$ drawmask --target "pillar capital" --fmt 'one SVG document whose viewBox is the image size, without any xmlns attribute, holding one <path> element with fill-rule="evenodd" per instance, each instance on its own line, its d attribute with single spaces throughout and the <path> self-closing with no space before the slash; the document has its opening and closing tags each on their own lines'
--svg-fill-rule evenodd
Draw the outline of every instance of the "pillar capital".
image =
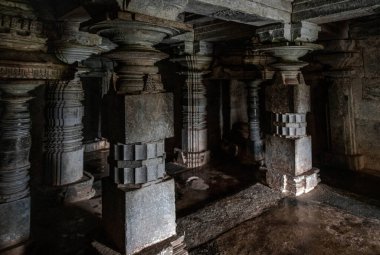
<svg viewBox="0 0 380 255">
<path fill-rule="evenodd" d="M 265 26 L 256 30 L 256 32 L 259 37 L 261 43 L 267 43 L 290 42 L 315 42 L 318 38 L 318 34 L 321 29 L 318 25 L 305 21 L 294 23 L 284 23 L 272 25 Z"/>
<path fill-rule="evenodd" d="M 116 70 L 118 77 L 116 89 L 117 93 L 121 94 L 163 91 L 162 81 L 155 63 L 168 57 L 168 55 L 155 49 L 153 46 L 159 43 L 166 38 L 180 33 L 180 32 L 192 30 L 186 25 L 179 22 L 166 20 L 128 12 L 119 12 L 111 19 L 102 21 L 90 27 L 90 31 L 110 39 L 114 43 L 120 47 L 105 55 L 119 64 Z"/>
</svg>

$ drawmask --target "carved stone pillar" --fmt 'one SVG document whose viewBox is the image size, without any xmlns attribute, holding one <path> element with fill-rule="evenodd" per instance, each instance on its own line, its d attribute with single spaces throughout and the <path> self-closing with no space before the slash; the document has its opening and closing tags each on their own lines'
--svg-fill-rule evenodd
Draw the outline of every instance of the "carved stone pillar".
<svg viewBox="0 0 380 255">
<path fill-rule="evenodd" d="M 360 170 L 364 168 L 364 156 L 358 152 L 355 119 L 355 102 L 353 92 L 353 80 L 356 74 L 354 70 L 342 70 L 340 71 L 337 70 L 328 72 L 325 75 L 330 83 L 329 92 L 330 126 L 330 134 L 332 158 L 335 159 L 331 161 L 332 165 L 345 168 L 352 170 Z"/>
<path fill-rule="evenodd" d="M 203 79 L 204 75 L 208 73 L 209 67 L 212 61 L 212 56 L 198 54 L 194 54 L 172 59 L 176 62 L 179 62 L 185 70 L 181 74 L 187 77 L 183 87 L 182 118 L 182 148 L 179 152 L 179 162 L 189 168 L 193 168 L 202 166 L 208 163 L 210 158 L 210 153 L 207 144 L 207 109 L 206 111 L 207 101 L 206 95 L 207 91 Z"/>
<path fill-rule="evenodd" d="M 165 174 L 165 138 L 173 137 L 173 97 L 171 93 L 165 92 L 158 69 L 154 64 L 158 61 L 164 59 L 167 55 L 155 49 L 153 45 L 158 44 L 166 37 L 178 33 L 180 29 L 189 29 L 181 23 L 126 12 L 119 12 L 111 19 L 100 22 L 91 27 L 92 31 L 110 39 L 119 46 L 116 50 L 105 55 L 118 63 L 116 73 L 118 77 L 115 88 L 116 93 L 108 95 L 109 127 L 106 136 L 111 144 L 109 160 L 110 166 L 110 177 L 103 180 L 103 220 L 105 229 L 109 237 L 118 250 L 124 254 L 135 254 L 156 244 L 168 241 L 176 235 L 174 181 Z"/>
<path fill-rule="evenodd" d="M 353 170 L 360 170 L 364 168 L 364 156 L 358 152 L 355 119 L 355 106 L 356 104 L 353 92 L 354 80 L 357 75 L 353 66 L 357 65 L 357 60 L 359 57 L 360 52 L 330 52 L 316 57 L 319 61 L 329 67 L 330 70 L 323 72 L 329 85 L 328 91 L 330 135 L 329 134 L 330 142 L 330 150 L 326 158 L 329 164 L 333 166 Z"/>
<path fill-rule="evenodd" d="M 84 153 L 83 148 L 82 119 L 84 114 L 84 110 L 82 102 L 84 95 L 81 79 L 81 75 L 88 70 L 81 66 L 80 62 L 94 54 L 99 54 L 102 50 L 99 46 L 102 42 L 101 37 L 88 33 L 79 31 L 79 27 L 81 22 L 85 21 L 86 17 L 83 13 L 77 14 L 72 12 L 74 18 L 66 17 L 60 24 L 59 38 L 54 43 L 56 56 L 62 61 L 70 65 L 79 62 L 79 66 L 76 70 L 73 79 L 50 82 L 47 89 L 47 130 L 46 134 L 47 138 L 45 158 L 46 162 L 46 178 L 47 184 L 56 187 L 60 197 L 65 202 L 74 202 L 90 198 L 96 193 L 92 188 L 93 180 L 93 175 L 83 171 L 83 161 Z"/>
<path fill-rule="evenodd" d="M 318 28 L 308 23 L 305 29 L 303 23 L 283 28 L 282 33 L 268 33 L 264 30 L 259 30 L 260 39 L 265 38 L 265 35 L 275 36 L 278 34 L 289 36 L 293 43 L 286 42 L 267 46 L 263 46 L 260 50 L 271 54 L 279 59 L 279 62 L 272 65 L 277 71 L 274 79 L 274 83 L 266 88 L 266 110 L 271 113 L 271 132 L 266 137 L 266 146 L 265 161 L 267 169 L 267 181 L 270 187 L 277 189 L 285 193 L 297 196 L 310 191 L 317 185 L 319 181 L 318 174 L 319 170 L 312 167 L 311 138 L 306 132 L 306 115 L 310 108 L 310 89 L 305 83 L 302 73 L 300 69 L 308 64 L 297 59 L 313 50 L 322 48 L 318 45 L 307 43 L 302 43 L 303 40 L 312 41 L 318 32 Z M 277 26 L 276 28 L 277 32 L 282 31 Z M 270 38 L 274 41 L 279 41 L 275 38 Z"/>
<path fill-rule="evenodd" d="M 16 254 L 23 254 L 25 248 L 22 244 L 29 239 L 30 225 L 30 213 L 29 172 L 30 167 L 29 156 L 31 145 L 31 138 L 30 129 L 32 123 L 28 106 L 28 102 L 33 97 L 28 93 L 49 79 L 60 79 L 65 71 L 63 67 L 56 64 L 57 62 L 44 52 L 46 39 L 43 35 L 43 26 L 37 19 L 29 3 L 25 1 L 14 2 L 5 0 L 0 2 L 0 17 L 1 21 L 0 44 L 0 89 L 1 93 L 0 120 L 0 254 L 8 252 Z"/>
<path fill-rule="evenodd" d="M 273 61 L 271 57 L 261 53 L 257 52 L 253 52 L 247 55 L 244 60 L 245 64 L 254 65 L 261 73 L 261 77 L 255 80 L 251 80 L 247 82 L 248 96 L 247 100 L 248 102 L 248 108 L 249 128 L 250 150 L 253 155 L 255 161 L 262 165 L 264 164 L 264 157 L 263 140 L 261 136 L 260 109 L 259 90 L 262 88 L 260 88 L 265 81 L 273 78 L 274 73 L 269 67 L 269 63 L 272 63 Z M 256 42 L 254 45 L 258 45 Z"/>
</svg>

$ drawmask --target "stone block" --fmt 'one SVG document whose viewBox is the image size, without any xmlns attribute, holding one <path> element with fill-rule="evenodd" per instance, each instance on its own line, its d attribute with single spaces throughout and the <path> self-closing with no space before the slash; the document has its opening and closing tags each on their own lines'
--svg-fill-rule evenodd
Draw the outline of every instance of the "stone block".
<svg viewBox="0 0 380 255">
<path fill-rule="evenodd" d="M 141 13 L 147 15 L 164 19 L 176 20 L 178 16 L 183 10 L 187 4 L 188 0 L 165 0 L 157 1 L 135 0 L 131 0 L 126 2 L 121 0 L 116 0 L 122 10 L 127 10 L 133 12 Z"/>
<path fill-rule="evenodd" d="M 19 244 L 28 240 L 30 233 L 30 197 L 26 197 L 21 199 L 7 203 L 0 203 L 0 253 L 2 253 L 1 250 Z"/>
<path fill-rule="evenodd" d="M 110 178 L 103 179 L 103 218 L 105 230 L 113 243 L 122 254 L 134 254 L 152 245 L 156 244 L 173 236 L 176 234 L 176 230 L 174 181 L 170 179 L 138 189 L 121 190 Z"/>
<path fill-rule="evenodd" d="M 309 171 L 312 167 L 311 136 L 300 137 L 302 138 L 291 139 L 268 135 L 266 138 L 266 146 L 265 159 L 266 165 L 269 170 L 273 170 L 280 173 L 288 174 L 292 176 L 297 176 Z"/>
<path fill-rule="evenodd" d="M 275 113 L 305 113 L 310 111 L 310 87 L 302 83 L 295 86 L 278 84 L 267 86 L 265 90 L 265 104 L 266 110 Z"/>
<path fill-rule="evenodd" d="M 311 170 L 303 174 L 298 176 L 294 176 L 284 173 L 277 171 L 274 169 L 268 169 L 266 176 L 266 180 L 268 184 L 271 188 L 282 192 L 288 195 L 297 196 L 307 193 L 314 189 L 320 181 L 319 176 L 319 169 L 313 167 Z"/>
<path fill-rule="evenodd" d="M 124 117 L 125 128 L 124 137 L 124 143 L 127 144 L 142 142 L 150 142 L 160 140 L 174 136 L 174 128 L 173 124 L 174 120 L 173 103 L 173 95 L 170 93 L 156 93 L 154 94 L 126 95 L 124 101 L 125 116 Z"/>
</svg>

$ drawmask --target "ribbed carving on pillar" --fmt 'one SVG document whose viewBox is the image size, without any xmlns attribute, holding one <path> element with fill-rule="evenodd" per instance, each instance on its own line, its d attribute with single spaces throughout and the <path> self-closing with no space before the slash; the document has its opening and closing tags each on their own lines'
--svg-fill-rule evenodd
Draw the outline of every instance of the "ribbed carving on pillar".
<svg viewBox="0 0 380 255">
<path fill-rule="evenodd" d="M 248 111 L 249 125 L 249 129 L 250 149 L 253 155 L 255 161 L 262 163 L 263 159 L 264 159 L 263 154 L 263 143 L 261 138 L 260 123 L 260 107 L 259 96 L 258 92 L 260 89 L 260 85 L 264 80 L 256 80 L 248 83 Z"/>
<path fill-rule="evenodd" d="M 49 85 L 47 91 L 47 131 L 46 154 L 47 182 L 52 185 L 59 186 L 79 181 L 83 175 L 83 148 L 82 141 L 83 137 L 82 132 L 83 127 L 82 123 L 83 113 L 83 107 L 82 102 L 84 95 L 78 71 L 72 81 L 59 81 Z"/>
<path fill-rule="evenodd" d="M 181 74 L 185 76 L 186 78 L 182 91 L 183 95 L 182 108 L 182 147 L 179 153 L 179 162 L 189 168 L 193 168 L 203 166 L 209 161 L 210 157 L 207 144 L 207 100 L 206 96 L 207 92 L 204 82 L 204 75 L 209 72 L 207 70 L 212 61 L 212 57 L 208 56 L 194 54 L 192 55 L 187 55 L 183 57 L 174 59 L 172 61 L 180 63 L 185 69 Z"/>
<path fill-rule="evenodd" d="M 13 201 L 23 197 L 29 194 L 29 170 L 30 166 L 29 157 L 29 153 L 31 145 L 31 134 L 30 136 L 31 121 L 27 103 L 32 97 L 28 94 L 28 90 L 34 89 L 35 85 L 27 85 L 1 84 L 1 88 L 6 92 L 1 96 L 2 112 L 0 119 L 0 192 L 0 203 Z M 12 90 L 11 86 L 19 86 L 19 88 Z"/>
</svg>

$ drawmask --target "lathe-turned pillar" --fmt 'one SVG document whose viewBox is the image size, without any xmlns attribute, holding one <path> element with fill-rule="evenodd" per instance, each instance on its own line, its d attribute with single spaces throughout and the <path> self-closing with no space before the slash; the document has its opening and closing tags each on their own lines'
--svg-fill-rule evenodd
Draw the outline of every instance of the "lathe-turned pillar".
<svg viewBox="0 0 380 255">
<path fill-rule="evenodd" d="M 31 136 L 30 131 L 32 124 L 27 102 L 32 99 L 30 92 L 38 86 L 44 84 L 45 80 L 56 79 L 61 79 L 66 70 L 53 58 L 46 53 L 46 39 L 43 35 L 43 25 L 38 21 L 28 1 L 0 1 L 0 10 L 1 28 L 0 35 L 0 153 L 0 254 L 24 254 L 25 243 L 28 241 L 30 233 L 30 194 L 29 175 L 30 165 L 29 157 L 31 146 Z"/>
<path fill-rule="evenodd" d="M 211 44 L 203 42 L 192 42 L 184 42 L 191 45 L 184 48 L 191 48 L 194 50 L 189 53 L 185 53 L 181 56 L 172 60 L 172 61 L 180 63 L 184 70 L 180 73 L 186 77 L 182 92 L 183 97 L 182 100 L 182 148 L 179 150 L 178 161 L 182 164 L 189 168 L 201 167 L 209 162 L 210 158 L 210 153 L 207 144 L 207 98 L 206 99 L 207 90 L 204 81 L 204 75 L 208 73 L 209 67 L 212 61 L 212 48 Z"/>
<path fill-rule="evenodd" d="M 261 47 L 261 51 L 271 54 L 280 60 L 272 65 L 277 71 L 272 85 L 266 87 L 266 111 L 270 112 L 271 118 L 271 129 L 265 140 L 266 144 L 265 161 L 267 169 L 267 182 L 269 186 L 285 193 L 297 196 L 310 191 L 317 185 L 319 181 L 318 174 L 319 170 L 312 167 L 312 157 L 311 136 L 307 135 L 306 130 L 306 115 L 310 110 L 310 88 L 305 83 L 301 70 L 300 69 L 308 64 L 298 59 L 309 52 L 321 48 L 319 45 L 308 43 L 303 43 L 303 41 L 312 41 L 316 39 L 319 29 L 316 25 L 309 23 L 302 23 L 298 24 L 284 25 L 283 29 L 276 26 L 258 30 L 258 34 L 263 42 L 269 39 L 269 41 L 284 41 L 284 42 Z M 272 38 L 282 34 L 284 38 Z"/>
<path fill-rule="evenodd" d="M 173 126 L 173 94 L 165 91 L 161 79 L 156 62 L 168 56 L 152 47 L 160 42 L 166 37 L 179 33 L 179 31 L 188 27 L 175 21 L 170 21 L 127 12 L 120 12 L 114 15 L 113 19 L 102 21 L 92 26 L 91 30 L 117 43 L 119 47 L 105 56 L 118 63 L 115 71 L 118 78 L 115 87 L 114 93 L 110 93 L 107 98 L 109 126 L 105 135 L 110 142 L 110 177 L 104 179 L 103 186 L 103 220 L 106 233 L 118 251 L 124 254 L 135 254 L 143 250 L 149 250 L 153 245 L 163 244 L 164 249 L 174 249 L 170 243 L 176 236 L 174 181 L 165 174 L 165 138 L 172 137 L 174 133 Z"/>
</svg>

